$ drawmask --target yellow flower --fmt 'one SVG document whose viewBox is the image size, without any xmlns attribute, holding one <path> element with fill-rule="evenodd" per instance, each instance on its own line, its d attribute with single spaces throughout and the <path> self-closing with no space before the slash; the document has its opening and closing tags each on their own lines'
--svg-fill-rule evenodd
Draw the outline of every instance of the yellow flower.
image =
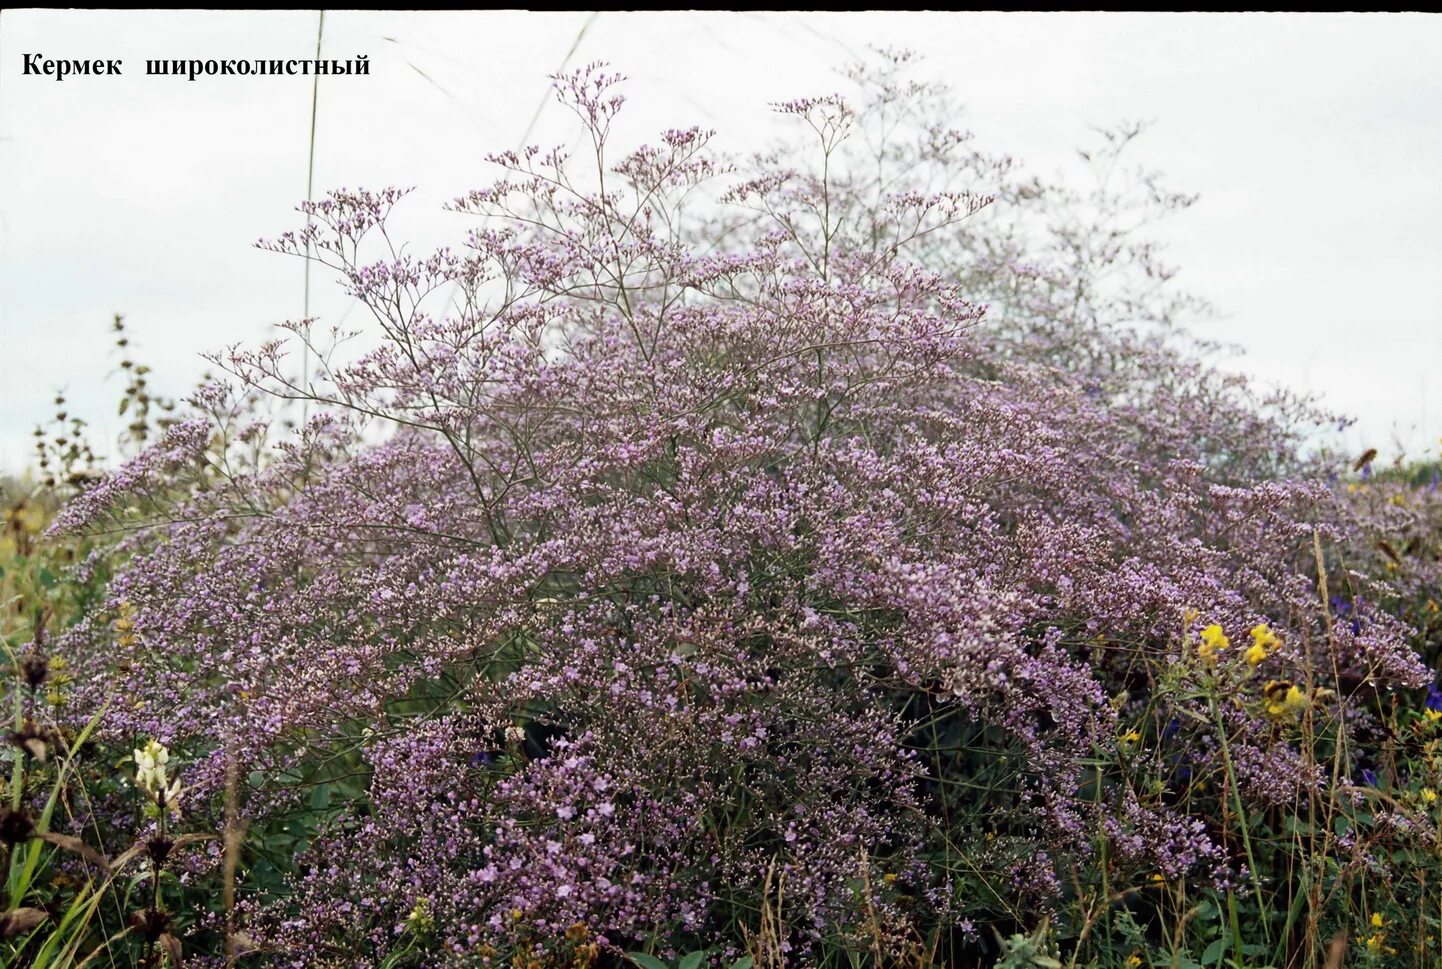
<svg viewBox="0 0 1442 969">
<path fill-rule="evenodd" d="M 1264 710 L 1269 717 L 1279 722 L 1289 720 L 1294 722 L 1300 719 L 1312 702 L 1307 693 L 1296 686 L 1285 681 L 1271 680 L 1264 687 Z"/>
<path fill-rule="evenodd" d="M 1280 640 L 1266 623 L 1255 625 L 1249 632 L 1255 646 L 1261 647 L 1269 652 L 1282 644 Z"/>
<path fill-rule="evenodd" d="M 1395 954 L 1395 950 L 1386 945 L 1386 933 L 1381 930 L 1388 924 L 1380 913 L 1373 913 L 1369 920 L 1371 927 L 1375 930 L 1365 940 L 1365 944 L 1368 951 L 1375 954 Z"/>
<path fill-rule="evenodd" d="M 1423 710 L 1423 716 L 1426 721 L 1430 723 L 1436 723 L 1442 719 L 1442 710 L 1434 710 L 1429 708 Z"/>
<path fill-rule="evenodd" d="M 1267 658 L 1268 652 L 1266 648 L 1258 644 L 1253 643 L 1244 654 L 1245 660 L 1249 666 L 1256 667 Z"/>
<path fill-rule="evenodd" d="M 1438 794 L 1433 788 L 1423 788 L 1420 793 L 1423 802 L 1429 805 L 1435 803 L 1438 799 Z"/>
<path fill-rule="evenodd" d="M 1201 641 L 1198 651 L 1204 660 L 1213 661 L 1218 653 L 1227 649 L 1230 643 L 1221 626 L 1214 623 L 1204 628 L 1200 633 Z"/>
<path fill-rule="evenodd" d="M 1135 730 L 1131 730 L 1120 737 L 1120 742 L 1124 745 L 1134 745 L 1140 743 L 1142 739 L 1141 733 Z"/>
<path fill-rule="evenodd" d="M 1141 957 L 1137 954 L 1133 953 L 1126 959 L 1125 963 L 1126 969 L 1139 969 L 1143 964 Z"/>
</svg>

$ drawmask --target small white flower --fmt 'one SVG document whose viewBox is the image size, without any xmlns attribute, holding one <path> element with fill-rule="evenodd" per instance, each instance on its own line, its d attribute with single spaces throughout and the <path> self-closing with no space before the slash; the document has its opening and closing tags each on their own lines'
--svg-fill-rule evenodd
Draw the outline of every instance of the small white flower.
<svg viewBox="0 0 1442 969">
<path fill-rule="evenodd" d="M 180 800 L 183 789 L 178 778 L 165 790 L 164 797 L 165 806 L 170 809 L 172 813 L 178 816 L 180 813 Z"/>
<path fill-rule="evenodd" d="M 183 790 L 179 780 L 171 780 L 167 775 L 167 768 L 170 758 L 168 750 L 152 738 L 141 748 L 136 748 L 132 755 L 137 768 L 136 785 L 146 792 L 157 805 L 163 804 L 178 814 L 180 797 Z"/>
<path fill-rule="evenodd" d="M 161 767 L 151 768 L 141 767 L 137 772 L 136 781 L 138 786 L 152 794 L 165 788 L 167 781 L 165 770 Z"/>
<path fill-rule="evenodd" d="M 134 760 L 141 772 L 154 772 L 158 770 L 162 773 L 169 760 L 168 749 L 153 739 L 147 742 L 144 747 L 134 749 Z"/>
</svg>

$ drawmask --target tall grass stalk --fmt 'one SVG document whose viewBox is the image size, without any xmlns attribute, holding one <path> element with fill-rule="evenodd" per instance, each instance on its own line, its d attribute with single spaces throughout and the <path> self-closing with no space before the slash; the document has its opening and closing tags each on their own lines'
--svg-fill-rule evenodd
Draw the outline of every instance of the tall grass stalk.
<svg viewBox="0 0 1442 969">
<path fill-rule="evenodd" d="M 312 74 L 312 98 L 308 144 L 306 197 L 308 201 L 313 198 L 314 172 L 318 111 L 318 92 L 319 74 Z M 311 263 L 310 241 L 306 242 L 306 257 L 304 261 L 303 308 L 302 319 L 310 319 Z M 320 10 L 318 16 L 315 59 L 319 61 L 323 43 L 325 11 Z M 302 387 L 309 384 L 309 341 L 303 341 L 302 354 Z M 306 420 L 309 402 L 302 400 L 302 422 Z M 307 224 L 312 220 L 307 215 Z"/>
</svg>

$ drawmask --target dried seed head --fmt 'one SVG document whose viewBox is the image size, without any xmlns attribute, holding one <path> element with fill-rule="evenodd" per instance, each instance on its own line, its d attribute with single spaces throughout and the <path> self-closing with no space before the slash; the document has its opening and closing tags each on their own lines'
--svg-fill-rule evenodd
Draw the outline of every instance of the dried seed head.
<svg viewBox="0 0 1442 969">
<path fill-rule="evenodd" d="M 15 909 L 0 915 L 0 938 L 12 938 L 26 933 L 46 920 L 50 916 L 43 910 L 29 907 Z"/>
<path fill-rule="evenodd" d="M 23 680 L 32 691 L 39 689 L 48 677 L 50 669 L 49 658 L 40 652 L 31 652 L 22 657 L 18 665 L 18 671 Z"/>
<path fill-rule="evenodd" d="M 58 745 L 59 737 L 53 730 L 39 726 L 32 720 L 27 720 L 20 730 L 9 733 L 8 738 L 10 743 L 41 763 L 45 762 L 52 747 Z"/>
</svg>

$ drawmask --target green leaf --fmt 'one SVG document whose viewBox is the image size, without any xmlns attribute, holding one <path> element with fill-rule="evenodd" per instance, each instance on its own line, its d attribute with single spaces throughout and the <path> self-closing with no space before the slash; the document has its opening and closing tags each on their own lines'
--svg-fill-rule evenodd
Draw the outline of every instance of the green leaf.
<svg viewBox="0 0 1442 969">
<path fill-rule="evenodd" d="M 1316 833 L 1316 826 L 1309 822 L 1304 821 L 1297 817 L 1289 815 L 1284 819 L 1284 829 L 1288 835 L 1311 835 Z"/>
<path fill-rule="evenodd" d="M 753 961 L 752 957 L 748 955 L 737 960 L 729 969 L 752 969 L 753 965 Z"/>
<path fill-rule="evenodd" d="M 678 963 L 678 969 L 699 969 L 708 953 L 708 950 L 700 950 L 688 954 L 682 957 Z"/>
<path fill-rule="evenodd" d="M 1203 965 L 1217 965 L 1221 962 L 1229 941 L 1226 934 L 1210 943 L 1202 954 L 1201 961 Z"/>
<path fill-rule="evenodd" d="M 643 969 L 668 969 L 665 963 L 653 956 L 645 953 L 629 952 L 625 956 Z"/>
</svg>

